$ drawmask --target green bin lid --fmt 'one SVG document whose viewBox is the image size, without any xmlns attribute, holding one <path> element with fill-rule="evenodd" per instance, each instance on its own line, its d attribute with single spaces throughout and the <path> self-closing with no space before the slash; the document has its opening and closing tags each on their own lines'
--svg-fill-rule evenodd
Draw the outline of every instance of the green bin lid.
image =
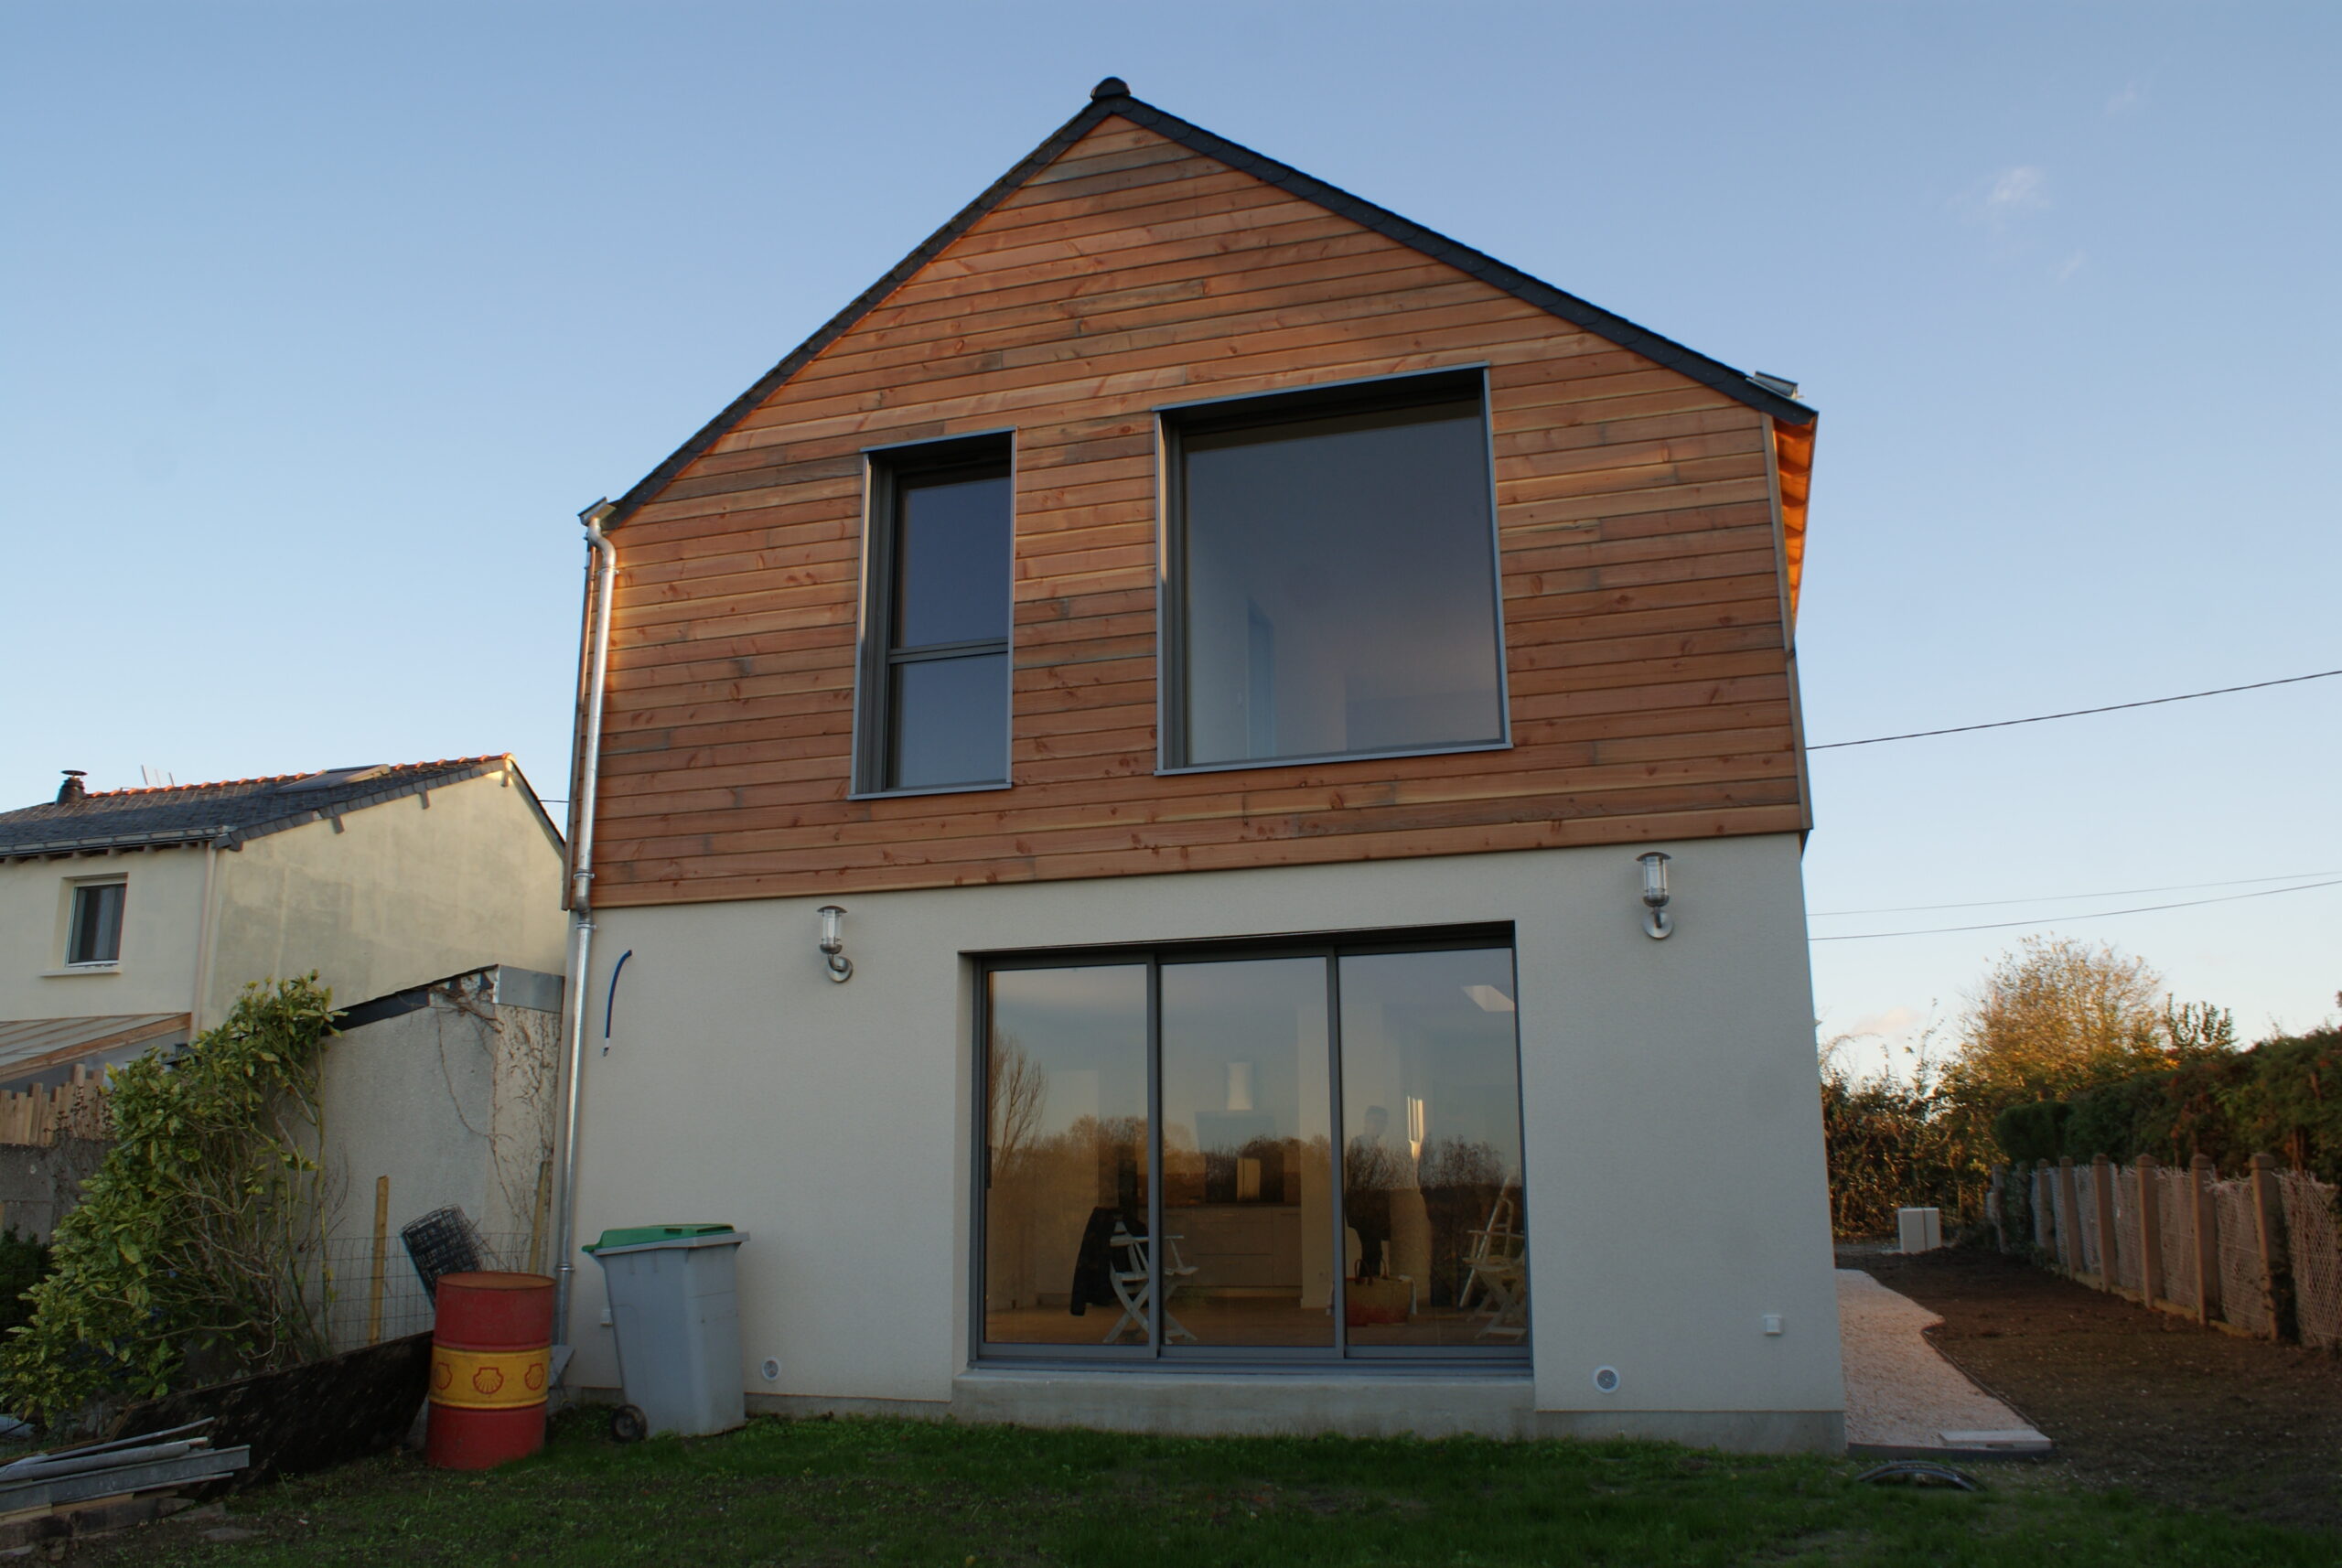
<svg viewBox="0 0 2342 1568">
<path fill-rule="evenodd" d="M 588 1255 L 604 1249 L 627 1247 L 659 1241 L 731 1232 L 735 1228 L 728 1224 L 666 1224 L 608 1229 L 595 1241 L 580 1249 Z"/>
</svg>

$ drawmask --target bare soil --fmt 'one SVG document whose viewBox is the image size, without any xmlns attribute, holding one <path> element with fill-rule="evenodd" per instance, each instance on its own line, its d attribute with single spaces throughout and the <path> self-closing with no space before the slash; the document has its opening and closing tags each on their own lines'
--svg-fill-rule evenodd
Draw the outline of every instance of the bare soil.
<svg viewBox="0 0 2342 1568">
<path fill-rule="evenodd" d="M 2085 1485 L 2130 1491 L 2184 1508 L 2224 1509 L 2271 1523 L 2342 1530 L 2342 1356 L 2237 1337 L 2081 1286 L 2021 1262 L 1980 1250 L 1951 1249 L 1913 1257 L 1847 1250 L 1840 1259 L 1942 1316 L 1944 1322 L 1928 1333 L 1941 1352 L 1980 1386 L 2015 1408 L 2057 1445 L 2054 1464 Z"/>
</svg>

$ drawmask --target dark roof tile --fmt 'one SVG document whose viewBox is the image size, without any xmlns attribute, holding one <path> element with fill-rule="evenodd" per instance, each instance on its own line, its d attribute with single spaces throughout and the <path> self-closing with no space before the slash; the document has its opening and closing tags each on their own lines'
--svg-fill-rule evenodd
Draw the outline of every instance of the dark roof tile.
<svg viewBox="0 0 2342 1568">
<path fill-rule="evenodd" d="M 94 792 L 76 801 L 46 803 L 0 814 L 0 856 L 68 854 L 102 849 L 149 847 L 220 840 L 232 843 L 479 776 L 509 764 L 509 757 L 501 755 L 188 785 Z"/>
</svg>

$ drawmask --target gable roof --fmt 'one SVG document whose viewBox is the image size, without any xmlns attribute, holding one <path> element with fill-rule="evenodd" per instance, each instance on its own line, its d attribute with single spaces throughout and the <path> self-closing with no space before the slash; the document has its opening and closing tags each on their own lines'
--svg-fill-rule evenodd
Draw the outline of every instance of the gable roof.
<svg viewBox="0 0 2342 1568">
<path fill-rule="evenodd" d="M 1543 282 L 1450 238 L 1136 99 L 1120 78 L 1108 77 L 1093 89 L 1090 102 L 788 355 L 618 500 L 609 526 L 619 525 L 800 370 L 973 225 L 1104 120 L 1119 117 L 1453 266 L 1477 279 L 1793 426 L 1810 427 L 1817 412 L 1735 369 Z"/>
<path fill-rule="evenodd" d="M 0 859 L 209 843 L 225 850 L 256 838 L 510 768 L 535 813 L 558 843 L 558 832 L 509 755 L 497 755 L 421 763 L 346 768 L 195 785 L 118 789 L 0 813 Z"/>
</svg>

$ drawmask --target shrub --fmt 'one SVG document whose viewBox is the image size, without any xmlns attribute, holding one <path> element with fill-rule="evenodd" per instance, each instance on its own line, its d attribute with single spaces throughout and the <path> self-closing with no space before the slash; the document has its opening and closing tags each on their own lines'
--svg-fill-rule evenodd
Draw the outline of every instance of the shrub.
<svg viewBox="0 0 2342 1568">
<path fill-rule="evenodd" d="M 1994 1139 L 2010 1160 L 2024 1162 L 2054 1160 L 2060 1151 L 2062 1131 L 2069 1108 L 2057 1101 L 2037 1101 L 2009 1106 L 1995 1117 L 1993 1124 Z"/>
<path fill-rule="evenodd" d="M 1954 1139 L 1939 1082 L 1924 1057 L 1910 1085 L 1886 1078 L 1855 1079 L 1834 1061 L 1825 1062 L 1820 1087 L 1834 1235 L 1856 1239 L 1894 1233 L 1899 1206 L 1936 1206 L 1950 1216 L 1974 1212 L 1982 1177 Z"/>
<path fill-rule="evenodd" d="M 25 1415 L 52 1418 L 100 1397 L 162 1394 L 193 1352 L 231 1372 L 294 1364 L 322 1349 L 308 1279 L 308 1241 L 317 1222 L 317 1164 L 306 1151 L 317 1128 L 316 1069 L 331 1021 L 330 993 L 311 977 L 247 989 L 224 1024 L 201 1035 L 177 1058 L 152 1055 L 113 1069 L 109 1097 L 116 1140 L 55 1234 L 53 1272 L 29 1291 L 30 1316 L 0 1348 L 0 1402 Z"/>
</svg>

